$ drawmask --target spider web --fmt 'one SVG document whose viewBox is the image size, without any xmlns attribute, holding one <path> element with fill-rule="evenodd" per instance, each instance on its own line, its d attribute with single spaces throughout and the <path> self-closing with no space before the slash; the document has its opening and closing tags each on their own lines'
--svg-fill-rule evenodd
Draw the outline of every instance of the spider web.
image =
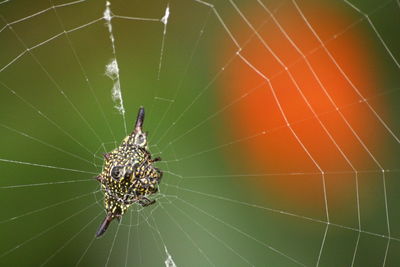
<svg viewBox="0 0 400 267">
<path fill-rule="evenodd" d="M 294 0 L 282 1 L 156 1 L 150 4 L 143 1 L 34 1 L 10 1 L 0 1 L 0 121 L 1 141 L 0 162 L 2 177 L 0 184 L 2 208 L 1 224 L 0 261 L 2 266 L 247 266 L 311 266 L 315 265 L 396 266 L 400 264 L 400 217 L 397 205 L 400 199 L 399 166 L 400 146 L 399 102 L 400 40 L 397 36 L 400 1 L 326 1 L 327 7 L 344 13 L 334 32 L 321 32 L 311 8 L 321 6 L 319 2 Z M 104 215 L 102 193 L 94 177 L 102 168 L 102 154 L 115 148 L 133 126 L 137 110 L 142 104 L 146 109 L 145 131 L 149 131 L 151 153 L 164 159 L 156 165 L 165 172 L 155 204 L 148 207 L 132 206 L 120 223 L 113 223 L 103 238 L 95 239 L 94 235 Z M 357 47 L 369 46 L 379 60 L 374 69 L 380 76 L 378 84 L 359 84 L 353 69 L 340 61 L 345 55 L 337 52 L 332 45 L 358 35 L 360 30 L 365 38 Z M 333 79 L 341 79 L 346 86 L 344 91 L 354 96 L 350 102 L 337 101 L 335 89 L 329 88 L 320 70 L 326 66 L 314 66 L 314 55 L 327 58 Z M 249 112 L 247 120 L 240 120 L 234 110 L 246 112 L 272 104 L 271 113 L 262 115 L 277 118 L 277 124 L 258 127 L 251 118 L 261 115 Z M 247 147 L 261 147 L 265 140 L 279 143 L 280 136 L 287 136 L 288 145 L 259 154 Z M 299 39 L 286 23 L 285 10 L 292 10 L 293 19 L 310 34 Z M 299 69 L 311 77 L 322 96 L 315 101 L 297 73 Z M 261 90 L 268 93 L 268 101 L 244 105 L 250 96 Z M 289 156 L 293 148 L 293 159 L 280 166 L 268 166 L 269 159 Z M 281 76 L 286 76 L 294 93 L 285 92 L 292 98 L 288 100 L 278 82 Z M 320 155 L 310 137 L 324 140 L 320 145 L 331 154 L 328 158 Z M 336 129 L 326 120 L 327 114 L 337 117 L 344 126 Z M 269 24 L 283 37 L 278 46 L 270 36 Z M 342 143 L 342 133 L 357 145 L 357 153 Z M 320 129 L 304 135 L 305 122 L 315 123 Z M 298 54 L 296 58 L 284 57 L 285 45 Z M 312 47 L 303 46 L 306 38 L 314 39 Z M 293 116 L 303 110 L 307 110 L 307 116 Z M 304 186 L 294 190 L 299 180 Z M 300 102 L 303 108 L 292 108 Z M 343 163 L 327 165 L 326 161 Z"/>
</svg>

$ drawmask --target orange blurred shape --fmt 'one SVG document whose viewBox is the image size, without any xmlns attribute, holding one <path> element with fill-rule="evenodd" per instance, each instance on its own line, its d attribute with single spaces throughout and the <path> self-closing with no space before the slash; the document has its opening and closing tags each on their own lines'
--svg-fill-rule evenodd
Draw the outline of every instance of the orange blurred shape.
<svg viewBox="0 0 400 267">
<path fill-rule="evenodd" d="M 271 174 L 255 180 L 270 190 L 284 196 L 313 201 L 315 192 L 323 193 L 321 171 L 331 174 L 335 172 L 349 172 L 348 180 L 330 176 L 327 186 L 336 194 L 329 197 L 332 202 L 340 202 L 341 193 L 354 190 L 353 170 L 376 169 L 376 165 L 365 147 L 373 154 L 379 149 L 379 122 L 365 103 L 361 102 L 362 96 L 369 97 L 377 94 L 376 89 L 378 82 L 372 50 L 368 45 L 368 40 L 357 24 L 351 26 L 357 19 L 319 1 L 314 1 L 308 5 L 301 1 L 300 11 L 291 3 L 286 3 L 278 9 L 276 13 L 269 13 L 259 6 L 254 8 L 244 9 L 243 13 L 256 30 L 257 34 L 242 20 L 235 16 L 231 29 L 242 47 L 240 54 L 243 58 L 237 56 L 225 70 L 222 79 L 222 101 L 224 105 L 235 102 L 226 113 L 235 139 L 256 136 L 239 143 L 248 161 L 252 173 L 280 174 L 275 177 Z M 232 47 L 232 39 L 222 41 L 221 62 L 225 63 L 233 52 L 226 47 Z M 310 29 L 309 24 L 321 40 L 323 46 Z M 374 107 L 381 107 L 379 103 L 374 102 Z M 313 176 L 318 177 L 311 182 Z"/>
</svg>

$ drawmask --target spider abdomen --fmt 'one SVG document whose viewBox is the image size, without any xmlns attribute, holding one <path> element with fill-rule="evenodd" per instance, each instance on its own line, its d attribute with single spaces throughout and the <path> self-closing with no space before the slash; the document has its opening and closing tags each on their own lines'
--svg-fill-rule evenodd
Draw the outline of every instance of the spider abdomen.
<svg viewBox="0 0 400 267">
<path fill-rule="evenodd" d="M 143 124 L 144 116 L 144 109 L 140 108 L 134 131 L 123 140 L 122 144 L 111 152 L 104 155 L 105 161 L 103 170 L 97 179 L 101 184 L 102 190 L 104 194 L 104 203 L 107 214 L 97 233 L 97 237 L 101 235 L 106 231 L 102 227 L 107 228 L 113 218 L 120 218 L 125 212 L 129 206 L 135 203 L 145 206 L 152 204 L 156 201 L 146 198 L 158 191 L 158 185 L 162 176 L 162 172 L 153 165 L 159 158 L 153 159 L 147 147 L 147 134 L 143 132 L 141 128 Z"/>
</svg>

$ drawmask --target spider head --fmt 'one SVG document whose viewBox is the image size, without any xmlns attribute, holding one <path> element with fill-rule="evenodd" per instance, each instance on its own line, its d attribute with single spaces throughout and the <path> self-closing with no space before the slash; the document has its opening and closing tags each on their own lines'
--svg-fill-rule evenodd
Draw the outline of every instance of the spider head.
<svg viewBox="0 0 400 267">
<path fill-rule="evenodd" d="M 147 144 L 147 132 L 142 131 L 142 128 L 144 121 L 145 112 L 143 107 L 140 107 L 138 113 L 135 125 L 135 127 L 132 133 L 128 136 L 126 138 L 124 141 L 128 144 L 136 145 L 140 147 L 146 148 Z"/>
</svg>

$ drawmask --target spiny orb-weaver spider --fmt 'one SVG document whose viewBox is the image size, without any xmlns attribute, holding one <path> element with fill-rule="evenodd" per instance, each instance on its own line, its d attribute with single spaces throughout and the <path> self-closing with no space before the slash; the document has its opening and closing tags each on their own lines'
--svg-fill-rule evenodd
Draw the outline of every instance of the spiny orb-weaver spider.
<svg viewBox="0 0 400 267">
<path fill-rule="evenodd" d="M 147 197 L 158 191 L 158 186 L 163 174 L 159 169 L 153 166 L 153 163 L 162 160 L 159 157 L 152 159 L 150 152 L 148 151 L 147 140 L 147 132 L 143 132 L 142 128 L 144 120 L 144 108 L 140 107 L 137 117 L 134 131 L 123 140 L 120 146 L 108 153 L 103 155 L 105 160 L 102 172 L 96 178 L 101 184 L 101 188 L 104 194 L 104 203 L 106 212 L 106 216 L 99 228 L 96 234 L 97 238 L 104 234 L 113 219 L 120 220 L 128 207 L 134 203 L 138 203 L 144 207 L 155 203 L 155 200 L 151 200 Z"/>
</svg>

